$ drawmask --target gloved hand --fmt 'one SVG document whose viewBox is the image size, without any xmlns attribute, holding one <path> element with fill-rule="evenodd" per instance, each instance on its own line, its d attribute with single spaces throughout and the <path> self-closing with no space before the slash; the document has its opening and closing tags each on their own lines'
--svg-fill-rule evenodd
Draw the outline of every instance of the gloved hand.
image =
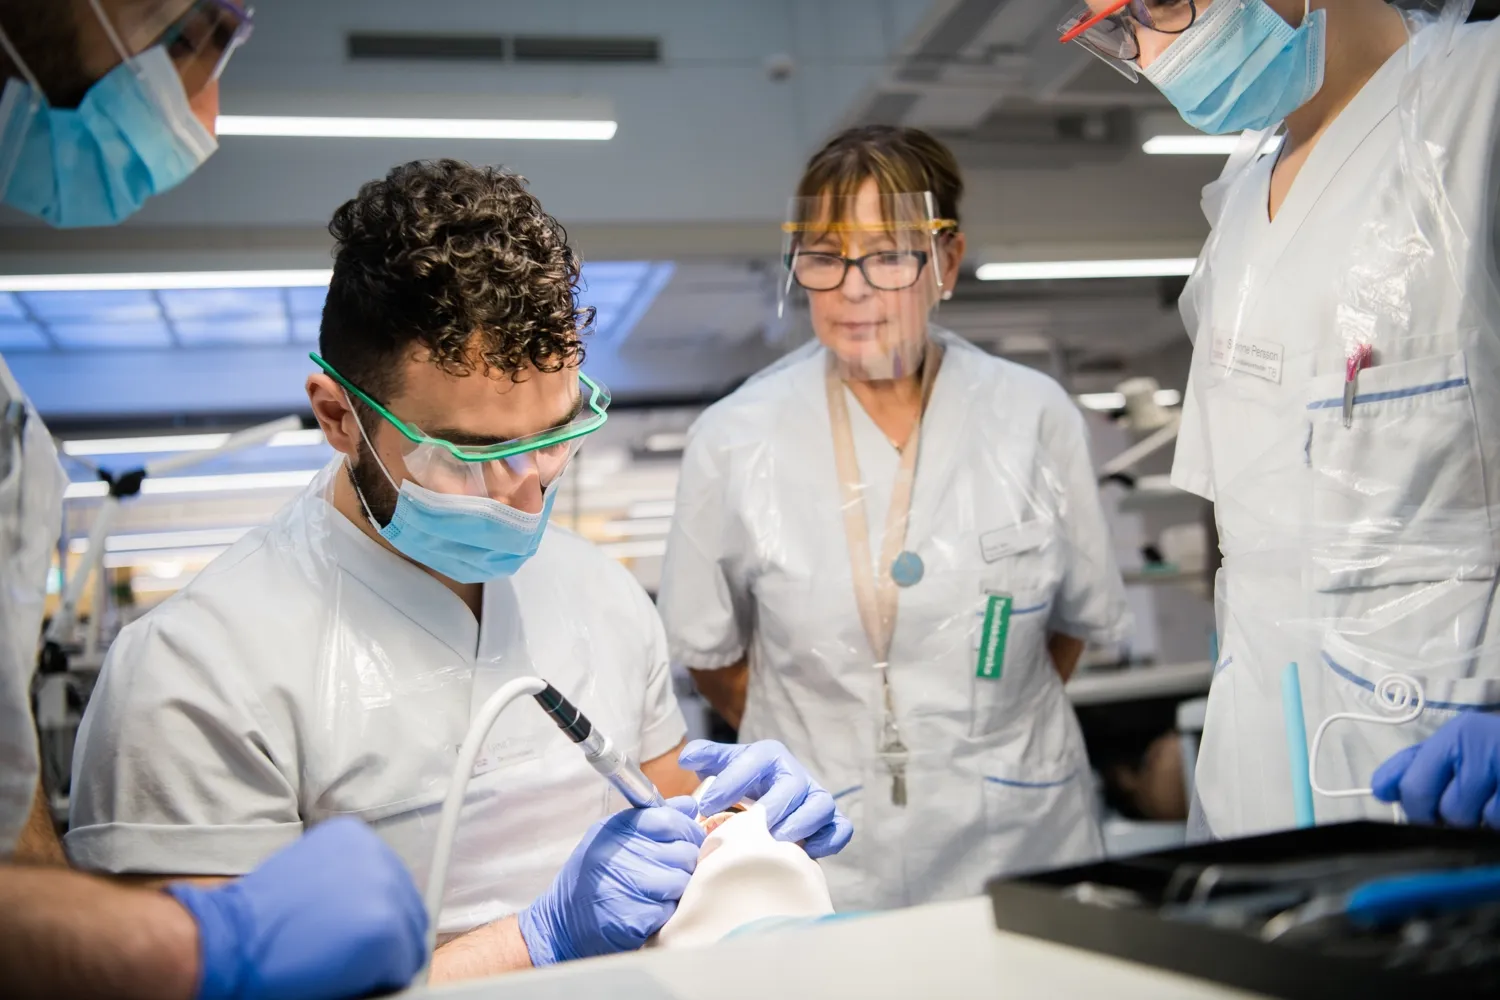
<svg viewBox="0 0 1500 1000">
<path fill-rule="evenodd" d="M 809 856 L 815 859 L 836 854 L 848 844 L 853 834 L 852 824 L 838 809 L 831 794 L 815 781 L 806 769 L 779 741 L 769 740 L 747 745 L 730 745 L 697 740 L 686 745 L 679 758 L 679 765 L 703 778 L 716 775 L 716 780 L 698 805 L 703 815 L 715 814 L 746 798 L 756 800 L 766 809 L 769 830 L 778 840 L 801 843 Z"/>
<path fill-rule="evenodd" d="M 322 824 L 242 878 L 217 888 L 205 888 L 179 882 L 165 890 L 189 910 L 199 926 L 201 968 L 197 1000 L 270 1000 L 321 1000 L 388 992 L 406 986 L 424 963 L 427 919 L 423 901 L 400 859 L 367 826 L 352 818 L 338 818 Z"/>
<path fill-rule="evenodd" d="M 535 966 L 637 949 L 671 917 L 695 867 L 705 833 L 695 821 L 696 805 L 690 796 L 671 798 L 664 807 L 625 810 L 594 825 L 585 835 L 550 887 L 519 914 L 520 931 Z"/>
<path fill-rule="evenodd" d="M 1385 802 L 1399 801 L 1411 821 L 1429 824 L 1439 822 L 1458 827 L 1474 827 L 1482 824 L 1500 830 L 1500 716 L 1465 712 L 1441 728 L 1430 739 L 1396 753 L 1376 770 L 1372 783 L 1375 796 Z"/>
</svg>

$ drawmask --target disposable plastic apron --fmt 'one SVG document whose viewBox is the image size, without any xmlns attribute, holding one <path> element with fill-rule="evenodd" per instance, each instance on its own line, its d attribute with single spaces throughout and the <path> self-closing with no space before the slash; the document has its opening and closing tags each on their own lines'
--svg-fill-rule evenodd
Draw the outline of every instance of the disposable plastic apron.
<svg viewBox="0 0 1500 1000">
<path fill-rule="evenodd" d="M 891 795 L 893 806 L 906 806 L 906 765 L 910 754 L 901 734 L 889 677 L 889 653 L 895 629 L 899 591 L 890 569 L 904 550 L 921 437 L 921 423 L 943 355 L 939 347 L 929 342 L 924 358 L 921 385 L 921 406 L 916 423 L 902 448 L 883 534 L 878 577 L 871 557 L 867 516 L 862 491 L 862 484 L 844 388 L 830 363 L 825 378 L 837 471 L 840 481 L 844 525 L 850 554 L 853 586 L 859 615 L 880 677 L 882 693 L 882 722 L 877 751 L 892 777 Z"/>
</svg>

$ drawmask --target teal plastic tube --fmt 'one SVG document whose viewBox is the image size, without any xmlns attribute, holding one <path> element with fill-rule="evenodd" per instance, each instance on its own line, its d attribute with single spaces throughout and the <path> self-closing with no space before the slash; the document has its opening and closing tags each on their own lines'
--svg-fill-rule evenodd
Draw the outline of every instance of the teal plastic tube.
<svg viewBox="0 0 1500 1000">
<path fill-rule="evenodd" d="M 1303 707 L 1298 664 L 1288 663 L 1282 675 L 1282 692 L 1283 712 L 1289 758 L 1295 825 L 1300 828 L 1309 828 L 1315 825 L 1313 796 L 1310 779 L 1308 743 Z"/>
</svg>

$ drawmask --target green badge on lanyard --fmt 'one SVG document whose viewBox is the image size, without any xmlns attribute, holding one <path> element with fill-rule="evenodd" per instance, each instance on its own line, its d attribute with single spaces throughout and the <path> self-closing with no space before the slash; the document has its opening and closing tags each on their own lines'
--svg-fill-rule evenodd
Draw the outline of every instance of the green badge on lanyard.
<svg viewBox="0 0 1500 1000">
<path fill-rule="evenodd" d="M 992 594 L 988 598 L 988 602 L 984 620 L 976 672 L 978 679 L 999 680 L 1002 674 L 1013 602 L 1012 597 Z"/>
</svg>

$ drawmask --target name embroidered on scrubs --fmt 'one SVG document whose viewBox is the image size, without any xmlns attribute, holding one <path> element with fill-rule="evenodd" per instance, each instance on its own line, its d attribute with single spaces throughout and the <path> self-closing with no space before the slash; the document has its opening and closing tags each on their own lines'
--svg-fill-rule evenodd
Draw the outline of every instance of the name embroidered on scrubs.
<svg viewBox="0 0 1500 1000">
<path fill-rule="evenodd" d="M 1232 371 L 1280 384 L 1285 350 L 1281 344 L 1268 341 L 1250 341 L 1242 336 L 1236 337 L 1224 334 L 1216 334 L 1212 343 L 1211 364 L 1221 371 Z"/>
<path fill-rule="evenodd" d="M 1013 606 L 1013 598 L 1008 595 L 991 594 L 988 598 L 984 621 L 981 633 L 981 640 L 975 676 L 985 680 L 998 680 L 1002 677 L 1009 627 Z"/>
</svg>

